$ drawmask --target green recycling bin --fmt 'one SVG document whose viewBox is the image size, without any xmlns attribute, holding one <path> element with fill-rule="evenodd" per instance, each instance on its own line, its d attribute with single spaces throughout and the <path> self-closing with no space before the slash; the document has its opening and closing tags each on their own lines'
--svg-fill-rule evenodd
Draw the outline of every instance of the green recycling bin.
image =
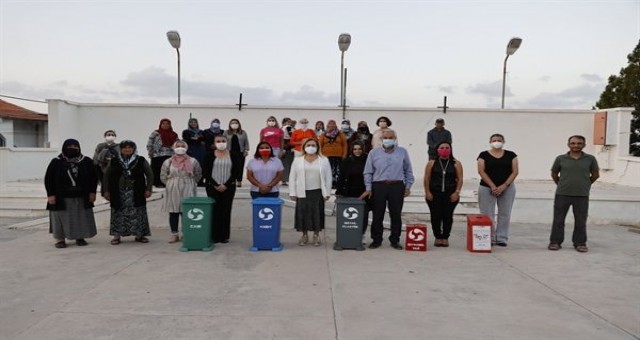
<svg viewBox="0 0 640 340">
<path fill-rule="evenodd" d="M 211 251 L 214 247 L 212 244 L 212 229 L 211 224 L 213 211 L 214 199 L 206 197 L 191 197 L 183 200 L 182 205 L 182 220 L 183 242 L 180 251 L 184 252 L 192 250 Z"/>
</svg>

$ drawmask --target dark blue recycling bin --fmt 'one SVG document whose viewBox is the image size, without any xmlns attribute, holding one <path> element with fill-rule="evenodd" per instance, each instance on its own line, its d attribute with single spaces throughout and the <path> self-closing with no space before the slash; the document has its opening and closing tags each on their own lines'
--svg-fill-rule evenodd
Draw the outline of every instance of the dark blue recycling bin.
<svg viewBox="0 0 640 340">
<path fill-rule="evenodd" d="M 283 200 L 279 198 L 262 197 L 252 200 L 253 210 L 253 246 L 249 249 L 254 252 L 261 250 L 281 251 L 283 247 L 280 241 L 281 215 Z"/>
</svg>

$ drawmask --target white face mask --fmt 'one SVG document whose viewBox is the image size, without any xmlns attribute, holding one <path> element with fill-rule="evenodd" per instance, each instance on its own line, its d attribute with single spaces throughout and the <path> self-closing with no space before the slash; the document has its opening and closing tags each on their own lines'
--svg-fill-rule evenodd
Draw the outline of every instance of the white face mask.
<svg viewBox="0 0 640 340">
<path fill-rule="evenodd" d="M 379 125 L 380 128 L 387 128 L 387 123 L 385 122 L 380 122 Z"/>
<path fill-rule="evenodd" d="M 350 125 L 344 124 L 341 126 L 343 130 L 348 130 L 350 127 Z"/>
<path fill-rule="evenodd" d="M 174 152 L 178 155 L 184 155 L 186 153 L 187 149 L 183 147 L 176 147 L 174 150 Z"/>
<path fill-rule="evenodd" d="M 305 152 L 308 154 L 312 154 L 310 155 L 316 154 L 317 150 L 318 149 L 314 146 L 307 146 L 305 148 Z"/>
<path fill-rule="evenodd" d="M 233 123 L 235 124 L 230 124 L 230 128 L 235 130 L 239 128 L 239 124 L 237 124 Z"/>
<path fill-rule="evenodd" d="M 308 128 L 308 124 L 300 124 L 300 128 L 303 130 L 306 130 Z"/>
<path fill-rule="evenodd" d="M 276 124 L 276 123 L 272 121 L 268 121 L 270 122 L 267 122 L 267 125 L 271 127 L 275 126 Z"/>
<path fill-rule="evenodd" d="M 227 143 L 225 142 L 215 143 L 217 149 L 220 150 L 226 150 L 227 146 Z"/>
<path fill-rule="evenodd" d="M 503 143 L 498 141 L 490 143 L 491 147 L 495 149 L 499 149 L 503 147 Z"/>
<path fill-rule="evenodd" d="M 110 143 L 114 141 L 117 138 L 114 136 L 109 136 L 111 135 L 105 137 L 105 141 Z"/>
</svg>

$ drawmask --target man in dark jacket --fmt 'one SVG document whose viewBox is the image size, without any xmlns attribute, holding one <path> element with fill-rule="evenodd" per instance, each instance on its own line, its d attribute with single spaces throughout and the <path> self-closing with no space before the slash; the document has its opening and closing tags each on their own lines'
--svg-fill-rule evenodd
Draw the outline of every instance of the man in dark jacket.
<svg viewBox="0 0 640 340">
<path fill-rule="evenodd" d="M 446 142 L 452 145 L 452 137 L 451 132 L 444 128 L 445 122 L 443 118 L 438 118 L 435 122 L 435 127 L 427 133 L 427 140 L 429 159 L 436 159 L 436 151 L 435 146 L 443 142 Z"/>
</svg>

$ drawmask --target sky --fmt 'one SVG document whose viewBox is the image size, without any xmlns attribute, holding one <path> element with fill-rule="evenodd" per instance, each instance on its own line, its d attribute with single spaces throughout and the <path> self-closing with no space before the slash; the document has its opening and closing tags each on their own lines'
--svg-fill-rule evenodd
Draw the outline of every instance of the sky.
<svg viewBox="0 0 640 340">
<path fill-rule="evenodd" d="M 52 1 L 0 0 L 0 95 L 38 100 L 61 99 L 89 103 L 177 103 L 177 54 L 167 40 L 166 31 L 177 30 L 181 37 L 181 104 L 236 105 L 242 92 L 243 102 L 251 105 L 316 106 L 338 106 L 340 94 L 340 53 L 336 40 L 341 33 L 350 33 L 353 41 L 344 56 L 347 70 L 347 105 L 354 107 L 407 107 L 434 108 L 441 105 L 447 95 L 449 108 L 500 108 L 503 67 L 507 42 L 513 37 L 523 38 L 521 48 L 508 59 L 507 67 L 505 108 L 591 109 L 606 86 L 608 77 L 627 65 L 627 56 L 640 41 L 640 0 L 518 1 L 303 1 L 145 1 Z M 46 105 L 10 100 L 28 108 L 46 112 Z"/>
</svg>

